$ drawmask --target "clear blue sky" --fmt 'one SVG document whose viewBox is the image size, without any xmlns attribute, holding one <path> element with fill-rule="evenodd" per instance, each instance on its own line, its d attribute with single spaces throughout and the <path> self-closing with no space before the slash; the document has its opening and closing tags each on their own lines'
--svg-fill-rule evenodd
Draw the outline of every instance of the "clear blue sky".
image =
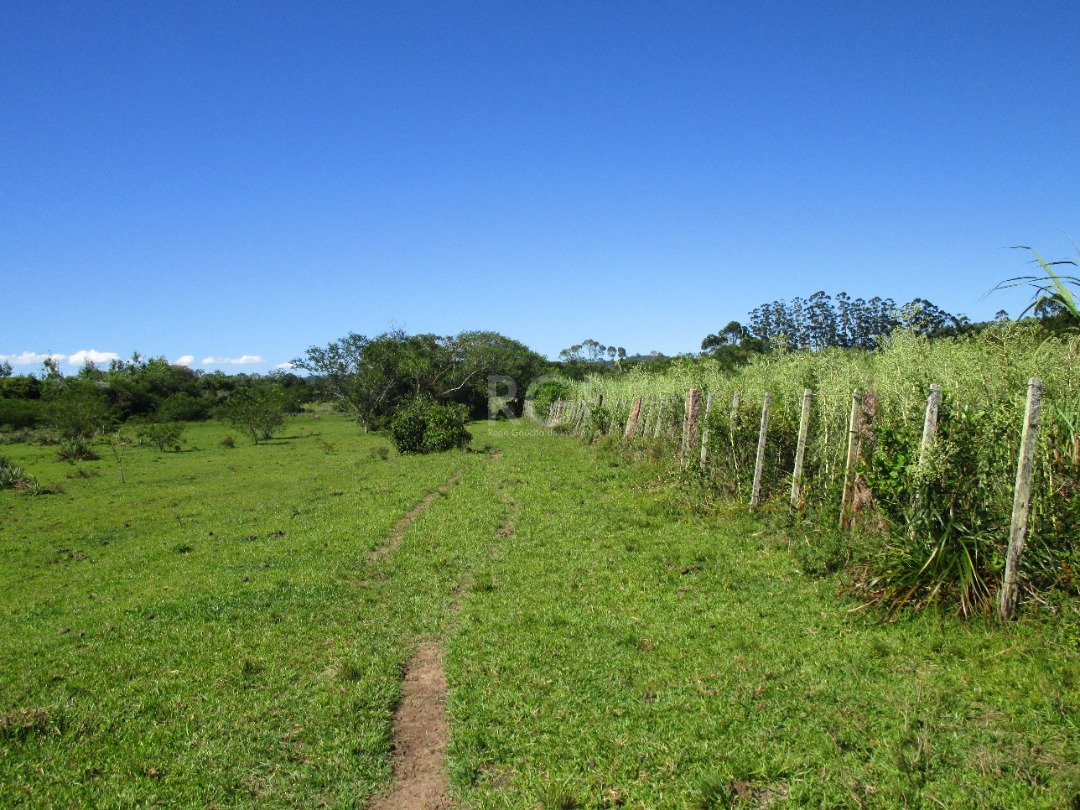
<svg viewBox="0 0 1080 810">
<path fill-rule="evenodd" d="M 0 355 L 128 356 L 134 351 L 209 367 L 260 372 L 351 331 L 372 335 L 391 327 L 449 335 L 467 329 L 496 329 L 550 356 L 587 337 L 639 351 L 696 351 L 703 336 L 765 301 L 824 291 L 907 300 L 919 296 L 977 319 L 1024 309 L 1026 292 L 983 295 L 999 281 L 1029 269 L 1013 244 L 1029 244 L 1054 257 L 1071 255 L 1080 231 L 1080 3 L 859 2 L 559 3 L 9 3 L 0 16 Z"/>
</svg>

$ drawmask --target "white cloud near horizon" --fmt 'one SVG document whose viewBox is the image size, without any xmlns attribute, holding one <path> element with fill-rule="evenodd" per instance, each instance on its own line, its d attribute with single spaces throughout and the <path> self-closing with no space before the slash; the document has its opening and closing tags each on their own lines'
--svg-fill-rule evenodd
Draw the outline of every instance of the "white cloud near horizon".
<svg viewBox="0 0 1080 810">
<path fill-rule="evenodd" d="M 251 365 L 263 363 L 263 358 L 258 355 L 243 355 L 236 358 L 216 357 L 210 356 L 202 358 L 202 365 Z"/>
<path fill-rule="evenodd" d="M 117 353 L 101 351 L 94 349 L 83 349 L 71 354 L 25 351 L 15 354 L 0 354 L 0 362 L 6 362 L 15 367 L 39 366 L 49 359 L 59 362 L 65 362 L 73 366 L 81 366 L 88 362 L 98 365 L 107 363 L 120 357 Z M 265 362 L 261 355 L 246 354 L 236 357 L 221 357 L 205 356 L 199 365 L 236 366 L 257 365 Z M 196 363 L 196 355 L 186 354 L 175 359 L 175 365 L 189 367 Z M 287 362 L 276 365 L 278 369 L 293 369 L 292 364 Z"/>
<path fill-rule="evenodd" d="M 75 352 L 67 358 L 67 362 L 71 365 L 83 365 L 88 361 L 94 364 L 105 363 L 119 358 L 118 354 L 114 352 L 102 352 L 94 349 L 84 350 L 86 349 Z"/>
<path fill-rule="evenodd" d="M 64 360 L 67 356 L 63 354 L 54 353 L 50 354 L 24 351 L 19 354 L 15 355 L 0 354 L 0 362 L 7 362 L 14 366 L 38 365 L 42 363 L 47 359 L 52 359 L 58 361 Z"/>
<path fill-rule="evenodd" d="M 295 368 L 291 362 L 284 362 L 276 365 L 275 368 L 282 370 L 290 370 Z"/>
</svg>

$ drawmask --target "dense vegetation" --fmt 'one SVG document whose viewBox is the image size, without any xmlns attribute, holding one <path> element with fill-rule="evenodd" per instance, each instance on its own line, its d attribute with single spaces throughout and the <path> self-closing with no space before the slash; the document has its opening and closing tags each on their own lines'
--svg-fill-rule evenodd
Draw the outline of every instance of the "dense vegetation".
<svg viewBox="0 0 1080 810">
<path fill-rule="evenodd" d="M 625 423 L 633 396 L 645 398 L 650 434 L 631 443 L 628 452 L 678 455 L 683 398 L 692 386 L 712 395 L 715 404 L 706 424 L 712 447 L 704 466 L 694 457 L 694 479 L 711 492 L 744 501 L 749 497 L 762 399 L 767 391 L 772 399 L 763 489 L 785 513 L 804 389 L 814 392 L 806 471 L 796 532 L 818 535 L 805 543 L 809 566 L 829 570 L 844 566 L 857 573 L 869 597 L 923 604 L 943 597 L 966 612 L 987 607 L 1001 577 L 1027 383 L 1032 376 L 1044 380 L 1043 419 L 1037 446 L 1034 496 L 1024 579 L 1030 594 L 1079 593 L 1075 572 L 1080 564 L 1080 404 L 1080 336 L 1047 333 L 1038 322 L 1004 323 L 959 337 L 933 339 L 908 332 L 896 333 L 875 352 L 858 350 L 778 351 L 758 355 L 734 374 L 713 358 L 678 360 L 663 374 L 635 370 L 619 375 L 594 376 L 576 386 L 573 397 L 595 405 L 603 395 L 603 408 L 593 407 L 585 426 L 596 436 Z M 875 394 L 874 437 L 858 473 L 872 504 L 854 535 L 836 534 L 852 392 L 857 389 Z M 929 385 L 942 385 L 943 401 L 938 437 L 920 465 L 919 446 Z M 666 424 L 657 432 L 656 417 L 666 402 Z M 731 412 L 736 391 L 742 403 Z"/>
<path fill-rule="evenodd" d="M 519 342 L 490 331 L 463 332 L 455 337 L 442 337 L 430 334 L 408 335 L 401 331 L 392 331 L 371 338 L 353 333 L 324 347 L 311 346 L 304 355 L 292 361 L 295 368 L 307 370 L 321 380 L 327 393 L 343 411 L 350 413 L 367 429 L 384 428 L 396 412 L 408 403 L 426 401 L 462 404 L 472 418 L 488 417 L 489 396 L 507 395 L 518 412 L 525 390 L 515 390 L 544 373 L 550 366 L 548 361 Z"/>
<path fill-rule="evenodd" d="M 746 334 L 766 347 L 782 344 L 791 349 L 855 348 L 872 350 L 879 347 L 884 339 L 899 330 L 932 337 L 957 334 L 972 326 L 967 316 L 952 315 L 924 299 L 917 298 L 900 307 L 890 298 L 853 299 L 842 291 L 834 299 L 821 290 L 804 299 L 799 298 L 762 305 L 751 312 Z M 1008 319 L 1002 311 L 998 317 Z"/>
<path fill-rule="evenodd" d="M 466 419 L 487 417 L 490 399 L 495 396 L 509 413 L 520 410 L 527 383 L 552 368 L 549 362 L 520 343 L 493 332 L 466 332 L 457 336 L 409 335 L 397 330 L 373 338 L 352 334 L 323 348 L 311 347 L 293 366 L 311 374 L 305 378 L 286 371 L 265 376 L 204 373 L 168 363 L 164 358 L 117 360 L 104 370 L 87 363 L 76 375 L 64 377 L 55 362 L 47 362 L 42 376 L 12 374 L 10 365 L 0 368 L 0 435 L 8 441 L 35 439 L 57 445 L 60 457 L 67 460 L 89 459 L 95 437 L 107 435 L 124 442 L 136 440 L 163 448 L 180 446 L 184 423 L 219 417 L 255 443 L 271 438 L 289 413 L 297 413 L 305 403 L 326 400 L 353 416 L 366 429 L 388 431 L 401 450 L 427 453 L 467 442 Z M 395 430 L 391 421 L 400 414 Z"/>
<path fill-rule="evenodd" d="M 318 395 L 313 383 L 292 373 L 278 372 L 267 376 L 200 372 L 183 366 L 173 365 L 163 358 L 144 358 L 136 354 L 129 361 L 115 360 L 104 370 L 88 363 L 76 375 L 64 376 L 55 362 L 47 362 L 42 376 L 11 374 L 11 368 L 0 369 L 5 376 L 0 376 L 0 434 L 12 438 L 36 438 L 59 444 L 61 454 L 73 458 L 84 458 L 93 439 L 126 424 L 140 425 L 143 435 L 161 435 L 163 428 L 149 428 L 145 425 L 173 425 L 169 430 L 176 434 L 178 423 L 203 421 L 216 415 L 231 421 L 258 440 L 273 430 L 286 413 L 294 413 Z M 24 432 L 36 428 L 45 429 L 36 433 Z M 251 402 L 259 403 L 257 409 L 250 407 Z"/>
</svg>

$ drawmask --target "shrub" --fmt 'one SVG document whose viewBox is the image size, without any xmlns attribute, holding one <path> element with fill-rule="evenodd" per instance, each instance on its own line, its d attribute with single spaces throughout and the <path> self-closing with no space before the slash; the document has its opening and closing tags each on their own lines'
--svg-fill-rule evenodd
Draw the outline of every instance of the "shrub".
<svg viewBox="0 0 1080 810">
<path fill-rule="evenodd" d="M 467 407 L 460 404 L 433 405 L 427 411 L 427 429 L 425 435 L 425 447 L 427 452 L 440 452 L 457 447 L 464 448 L 472 438 L 465 426 L 467 415 Z"/>
<path fill-rule="evenodd" d="M 95 436 L 107 429 L 113 421 L 113 413 L 99 387 L 93 382 L 76 378 L 71 378 L 62 381 L 48 393 L 45 402 L 45 418 L 60 440 L 59 459 L 68 461 L 98 458 L 90 449 L 90 445 Z"/>
<path fill-rule="evenodd" d="M 596 438 L 600 436 L 606 435 L 612 423 L 613 415 L 609 409 L 600 405 L 592 405 L 589 409 L 587 420 L 584 432 L 584 436 L 587 441 L 591 442 Z"/>
<path fill-rule="evenodd" d="M 254 443 L 271 438 L 274 432 L 281 428 L 285 421 L 285 395 L 279 386 L 268 384 L 250 385 L 235 389 L 218 409 L 218 416 L 236 428 L 250 435 Z"/>
<path fill-rule="evenodd" d="M 546 422 L 555 401 L 571 398 L 573 389 L 568 381 L 550 379 L 537 385 L 532 393 L 533 407 L 533 412 L 536 418 Z"/>
<path fill-rule="evenodd" d="M 66 477 L 70 479 L 86 479 L 100 476 L 100 472 L 97 470 L 76 466 L 74 470 L 68 473 Z"/>
<path fill-rule="evenodd" d="M 464 405 L 454 403 L 443 404 L 417 400 L 398 411 L 391 420 L 390 437 L 400 453 L 419 453 L 440 452 L 458 447 L 465 447 L 472 438 L 465 426 L 468 411 Z"/>
<path fill-rule="evenodd" d="M 40 432 L 36 430 L 27 428 L 12 430 L 0 430 L 0 444 L 29 444 L 40 440 Z"/>
<path fill-rule="evenodd" d="M 0 398 L 0 425 L 9 426 L 14 429 L 22 429 L 34 427 L 43 420 L 41 400 L 31 399 L 14 399 Z"/>
<path fill-rule="evenodd" d="M 141 445 L 154 447 L 163 452 L 170 449 L 179 452 L 181 439 L 185 426 L 179 422 L 156 422 L 139 425 L 136 432 Z"/>
<path fill-rule="evenodd" d="M 427 423 L 423 403 L 415 403 L 400 410 L 392 419 L 390 427 L 390 438 L 400 453 L 425 453 L 425 436 L 427 428 Z"/>
<path fill-rule="evenodd" d="M 220 444 L 221 446 L 227 448 L 234 448 L 236 444 L 235 438 L 230 435 L 226 435 L 221 439 Z"/>
<path fill-rule="evenodd" d="M 208 419 L 212 413 L 208 401 L 193 396 L 185 392 L 177 392 L 160 403 L 154 418 L 161 422 L 200 421 Z"/>
<path fill-rule="evenodd" d="M 25 474 L 22 468 L 14 464 L 4 457 L 0 456 L 0 489 L 13 489 L 23 491 L 33 491 L 37 486 L 36 480 L 31 476 Z"/>
<path fill-rule="evenodd" d="M 101 457 L 92 450 L 87 440 L 80 438 L 69 438 L 60 440 L 58 445 L 57 456 L 58 460 L 72 462 L 82 460 L 97 460 Z"/>
</svg>

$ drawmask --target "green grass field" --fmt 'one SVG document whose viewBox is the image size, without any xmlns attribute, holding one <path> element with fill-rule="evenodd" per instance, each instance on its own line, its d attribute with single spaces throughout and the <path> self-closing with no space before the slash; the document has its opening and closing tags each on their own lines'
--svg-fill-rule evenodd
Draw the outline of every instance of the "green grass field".
<svg viewBox="0 0 1080 810">
<path fill-rule="evenodd" d="M 647 467 L 632 467 L 567 438 L 515 423 L 474 424 L 474 452 L 382 459 L 372 450 L 387 443 L 342 418 L 301 416 L 278 439 L 258 445 L 219 446 L 226 429 L 213 422 L 189 429 L 184 453 L 129 450 L 122 480 L 114 457 L 75 466 L 53 461 L 54 448 L 7 444 L 0 451 L 57 493 L 36 496 L 0 491 L 0 806 L 359 806 L 389 785 L 391 721 L 405 664 L 419 639 L 436 639 L 446 650 L 451 738 L 447 764 L 455 797 L 463 807 L 544 807 L 911 806 L 1068 807 L 1080 794 L 1080 624 L 1074 605 L 1055 618 L 1033 610 L 1006 628 L 925 612 L 884 625 L 838 594 L 838 581 L 805 576 L 783 542 L 742 513 L 699 509 Z M 395 550 L 371 562 L 405 513 L 459 470 L 464 476 L 408 526 Z"/>
</svg>

